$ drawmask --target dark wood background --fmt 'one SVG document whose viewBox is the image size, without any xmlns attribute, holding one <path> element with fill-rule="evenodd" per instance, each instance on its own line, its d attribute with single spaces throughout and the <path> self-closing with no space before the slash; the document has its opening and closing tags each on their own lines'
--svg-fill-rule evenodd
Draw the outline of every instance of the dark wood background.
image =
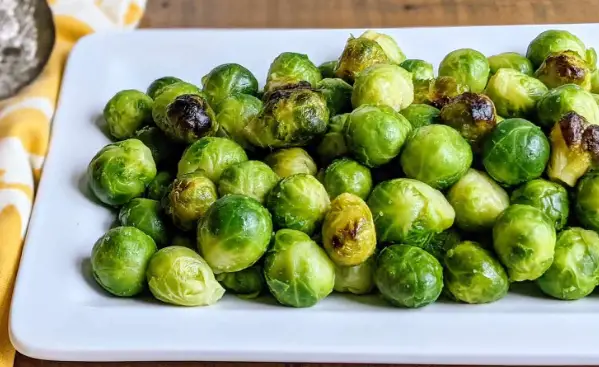
<svg viewBox="0 0 599 367">
<path fill-rule="evenodd" d="M 166 28 L 171 27 L 202 27 L 227 28 L 231 27 L 254 28 L 348 28 L 471 25 L 551 23 L 582 23 L 599 22 L 599 0 L 149 0 L 142 27 Z M 35 360 L 17 354 L 15 367 L 103 367 L 246 367 L 263 366 L 266 364 L 236 363 L 116 363 L 112 364 L 102 363 L 55 362 Z M 271 367 L 298 367 L 302 366 L 323 367 L 348 367 L 348 365 L 309 365 L 280 363 L 267 365 Z"/>
</svg>

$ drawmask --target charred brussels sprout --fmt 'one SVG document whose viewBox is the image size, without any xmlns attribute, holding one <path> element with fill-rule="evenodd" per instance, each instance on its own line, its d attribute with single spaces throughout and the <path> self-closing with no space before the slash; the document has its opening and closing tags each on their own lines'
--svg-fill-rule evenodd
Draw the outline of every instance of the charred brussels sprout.
<svg viewBox="0 0 599 367">
<path fill-rule="evenodd" d="M 344 134 L 346 124 L 350 114 L 346 113 L 332 117 L 330 120 L 327 131 L 318 145 L 316 149 L 318 155 L 323 162 L 328 162 L 336 158 L 343 156 L 348 152 Z"/>
<path fill-rule="evenodd" d="M 488 59 L 490 70 L 491 75 L 497 73 L 499 69 L 512 69 L 518 71 L 523 74 L 530 76 L 532 76 L 534 71 L 533 66 L 529 59 L 522 55 L 518 53 L 514 52 L 507 52 L 494 55 L 489 57 Z"/>
<path fill-rule="evenodd" d="M 148 184 L 146 192 L 146 197 L 149 199 L 160 201 L 167 192 L 168 191 L 168 187 L 173 180 L 173 178 L 169 172 L 165 171 L 160 171 L 162 172 L 158 172 L 154 179 Z"/>
<path fill-rule="evenodd" d="M 592 54 L 595 52 L 591 49 L 587 50 L 583 42 L 573 34 L 564 30 L 548 30 L 541 33 L 534 39 L 530 43 L 527 50 L 526 56 L 532 63 L 534 67 L 538 68 L 549 55 L 553 53 L 568 51 L 574 52 L 580 57 L 592 64 Z"/>
<path fill-rule="evenodd" d="M 500 260 L 507 269 L 510 280 L 514 282 L 537 279 L 549 268 L 553 260 L 556 237 L 556 233 L 554 225 L 550 220 L 541 210 L 529 205 L 513 204 L 498 216 L 493 229 L 493 246 Z"/>
<path fill-rule="evenodd" d="M 91 160 L 87 169 L 87 177 L 90 189 L 100 201 L 110 206 L 118 206 L 124 204 L 130 200 L 143 194 L 148 184 L 155 178 L 157 171 L 150 149 L 137 139 L 129 139 L 109 144 L 102 148 Z"/>
<path fill-rule="evenodd" d="M 289 229 L 282 229 L 276 232 L 272 248 L 267 252 L 264 262 L 264 274 L 269 290 L 278 302 L 284 305 L 294 307 L 311 307 L 330 294 L 333 290 L 335 279 L 335 268 L 323 249 L 311 240 L 309 236 L 302 232 Z"/>
<path fill-rule="evenodd" d="M 402 63 L 406 58 L 403 52 L 392 37 L 388 35 L 371 30 L 367 30 L 359 37 L 373 40 L 379 44 L 382 48 L 389 59 L 391 63 L 398 64 Z"/>
<path fill-rule="evenodd" d="M 223 136 L 227 137 L 236 142 L 245 149 L 250 149 L 251 145 L 248 141 L 245 136 L 244 130 L 251 120 L 259 114 L 262 108 L 262 101 L 252 95 L 242 94 L 237 94 L 226 97 L 215 107 L 216 117 L 221 130 L 220 132 Z"/>
<path fill-rule="evenodd" d="M 100 286 L 113 295 L 124 297 L 134 296 L 142 292 L 145 286 L 145 272 L 151 257 L 156 251 L 156 245 L 151 237 L 134 227 L 116 227 L 111 229 L 97 240 L 93 247 L 91 257 L 91 265 L 94 278 Z"/>
<path fill-rule="evenodd" d="M 317 83 L 317 89 L 322 93 L 326 100 L 329 111 L 329 116 L 334 116 L 341 113 L 350 112 L 352 108 L 351 103 L 352 90 L 353 90 L 352 86 L 343 80 L 338 78 L 325 78 Z"/>
<path fill-rule="evenodd" d="M 545 213 L 555 226 L 556 230 L 560 230 L 566 225 L 569 214 L 569 201 L 568 194 L 565 188 L 558 184 L 541 179 L 536 179 L 526 183 L 513 192 L 511 196 L 511 204 L 524 204 L 533 206 L 539 209 Z"/>
<path fill-rule="evenodd" d="M 168 86 L 177 83 L 184 81 L 175 77 L 170 76 L 166 76 L 155 80 L 149 85 L 147 89 L 146 94 L 153 99 L 156 99 L 157 96 L 161 94 L 164 89 Z"/>
<path fill-rule="evenodd" d="M 469 87 L 467 85 L 459 83 L 454 77 L 448 76 L 441 76 L 435 79 L 419 81 L 414 82 L 414 104 L 428 104 L 440 109 L 453 98 L 464 93 L 469 91 Z"/>
<path fill-rule="evenodd" d="M 574 208 L 578 219 L 584 227 L 595 231 L 599 231 L 599 171 L 591 171 L 582 177 L 577 186 L 576 191 L 575 207 Z"/>
<path fill-rule="evenodd" d="M 411 123 L 411 124 L 414 129 L 439 122 L 440 110 L 432 106 L 424 104 L 413 104 L 399 112 Z"/>
<path fill-rule="evenodd" d="M 372 177 L 369 169 L 355 161 L 348 158 L 342 158 L 332 162 L 324 172 L 324 177 L 322 181 L 331 199 L 333 199 L 343 193 L 350 193 L 355 195 L 364 200 L 368 197 L 372 188 Z"/>
<path fill-rule="evenodd" d="M 335 69 L 337 64 L 337 60 L 332 60 L 323 63 L 318 66 L 319 71 L 320 70 L 322 78 L 335 78 Z"/>
<path fill-rule="evenodd" d="M 351 36 L 348 40 L 342 53 L 337 63 L 335 71 L 335 76 L 345 80 L 352 85 L 357 75 L 370 66 L 382 63 L 387 63 L 391 62 L 384 49 L 375 41 L 371 39 L 363 37 L 356 38 Z"/>
<path fill-rule="evenodd" d="M 449 53 L 441 62 L 439 66 L 439 76 L 450 76 L 455 78 L 457 82 L 468 86 L 471 92 L 476 93 L 482 93 L 487 83 L 490 71 L 489 63 L 486 57 L 481 53 L 472 49 L 465 48 L 456 50 Z"/>
<path fill-rule="evenodd" d="M 335 278 L 334 291 L 342 293 L 350 293 L 358 295 L 367 294 L 373 291 L 374 287 L 374 274 L 376 263 L 375 254 L 361 264 L 353 266 L 335 266 Z"/>
<path fill-rule="evenodd" d="M 472 145 L 475 150 L 478 150 L 484 139 L 496 125 L 496 114 L 495 107 L 491 99 L 485 95 L 467 92 L 452 99 L 442 107 L 440 114 L 441 121 L 445 124 L 455 129 Z"/>
<path fill-rule="evenodd" d="M 538 120 L 541 126 L 546 129 L 550 129 L 561 119 L 563 115 L 569 112 L 575 112 L 583 117 L 591 124 L 599 124 L 599 107 L 595 101 L 591 93 L 584 90 L 579 86 L 570 84 L 561 86 L 551 90 L 538 100 L 537 105 Z"/>
<path fill-rule="evenodd" d="M 300 173 L 315 175 L 317 171 L 317 167 L 316 164 L 307 152 L 301 148 L 289 148 L 287 149 L 281 149 L 273 152 L 264 158 L 264 162 L 281 178 L 285 178 L 292 175 Z"/>
<path fill-rule="evenodd" d="M 150 149 L 153 158 L 157 166 L 167 165 L 175 155 L 177 148 L 165 135 L 157 126 L 146 126 L 135 132 L 135 138 L 140 140 Z"/>
<path fill-rule="evenodd" d="M 428 125 L 416 129 L 410 136 L 406 142 L 400 157 L 401 166 L 407 177 L 419 180 L 436 189 L 444 189 L 452 185 L 460 179 L 470 167 L 473 159 L 472 150 L 467 141 L 453 128 L 442 125 Z"/>
<path fill-rule="evenodd" d="M 162 198 L 162 205 L 166 213 L 177 227 L 184 231 L 188 231 L 193 229 L 196 223 L 204 214 L 208 209 L 218 198 L 216 187 L 212 181 L 201 172 L 195 172 L 183 175 L 175 179 L 169 187 L 167 194 Z"/>
<path fill-rule="evenodd" d="M 307 82 L 314 88 L 322 78 L 320 71 L 317 66 L 312 63 L 307 55 L 293 52 L 283 52 L 274 59 L 269 68 L 266 82 L 265 91 L 272 91 L 274 86 L 285 84 L 294 84 L 302 81 Z"/>
<path fill-rule="evenodd" d="M 433 235 L 431 239 L 427 242 L 423 244 L 419 244 L 418 247 L 420 247 L 426 251 L 431 254 L 438 260 L 442 262 L 445 255 L 448 250 L 452 248 L 456 245 L 461 242 L 461 238 L 459 233 L 455 229 L 451 228 L 444 231 Z"/>
<path fill-rule="evenodd" d="M 395 306 L 411 308 L 423 307 L 436 301 L 440 295 L 443 288 L 443 268 L 437 259 L 429 253 L 418 247 L 407 245 L 392 245 L 383 249 L 377 259 L 377 263 L 374 277 L 376 285 L 385 300 Z"/>
<path fill-rule="evenodd" d="M 536 111 L 536 103 L 548 90 L 546 86 L 538 80 L 532 77 L 512 69 L 500 69 L 490 79 L 486 88 L 485 92 L 493 102 L 498 114 L 507 117 L 532 117 Z"/>
<path fill-rule="evenodd" d="M 396 65 L 386 64 L 377 64 L 366 69 L 358 75 L 355 81 L 351 98 L 351 103 L 354 108 L 364 105 L 385 105 L 399 111 L 409 106 L 414 101 L 414 86 L 409 72 L 402 68 Z"/>
<path fill-rule="evenodd" d="M 238 194 L 250 197 L 261 203 L 265 201 L 266 196 L 279 180 L 279 176 L 266 164 L 260 161 L 247 161 L 234 164 L 225 169 L 222 174 L 218 184 L 219 195 L 224 196 L 230 194 Z"/>
<path fill-rule="evenodd" d="M 565 84 L 574 84 L 578 85 L 585 90 L 591 91 L 591 71 L 584 60 L 578 56 L 577 52 L 569 51 L 550 54 L 543 62 L 539 68 L 535 71 L 535 77 L 544 83 L 548 88 L 552 89 Z"/>
<path fill-rule="evenodd" d="M 240 271 L 231 273 L 221 273 L 216 275 L 216 278 L 225 289 L 230 292 L 243 299 L 252 299 L 258 297 L 266 288 L 262 267 L 255 265 Z"/>
<path fill-rule="evenodd" d="M 103 110 L 103 116 L 108 126 L 110 134 L 117 140 L 121 140 L 133 137 L 136 130 L 152 120 L 152 112 L 153 100 L 147 95 L 137 90 L 124 90 L 119 92 L 110 99 Z"/>
<path fill-rule="evenodd" d="M 249 160 L 243 148 L 233 141 L 228 139 L 217 137 L 205 137 L 191 144 L 185 151 L 178 164 L 178 171 L 177 176 L 179 176 L 201 170 L 213 182 L 217 183 L 223 171 L 230 166 L 237 163 L 243 162 Z"/>
<path fill-rule="evenodd" d="M 473 304 L 492 303 L 502 298 L 507 294 L 509 287 L 509 283 L 507 275 L 501 264 L 493 256 L 489 251 L 481 247 L 478 243 L 470 241 L 464 241 L 450 249 L 445 256 L 444 263 L 445 267 L 444 276 L 445 285 L 453 297 L 462 302 Z"/>
<path fill-rule="evenodd" d="M 400 64 L 401 67 L 411 73 L 413 81 L 424 80 L 430 80 L 434 78 L 433 65 L 423 60 L 415 59 L 407 59 Z"/>
<path fill-rule="evenodd" d="M 119 212 L 118 219 L 122 226 L 135 227 L 151 237 L 159 247 L 165 246 L 169 240 L 169 236 L 167 224 L 164 220 L 160 202 L 154 200 L 142 198 L 135 198 L 124 205 Z"/>
<path fill-rule="evenodd" d="M 203 90 L 209 102 L 212 106 L 216 105 L 230 95 L 239 94 L 256 95 L 258 90 L 258 82 L 254 75 L 248 69 L 241 65 L 234 63 L 218 65 L 202 78 Z"/>
</svg>

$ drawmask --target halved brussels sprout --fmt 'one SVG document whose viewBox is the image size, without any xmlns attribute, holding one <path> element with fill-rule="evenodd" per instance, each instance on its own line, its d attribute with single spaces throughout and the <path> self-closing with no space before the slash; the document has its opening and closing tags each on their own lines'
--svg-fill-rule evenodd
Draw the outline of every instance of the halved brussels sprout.
<svg viewBox="0 0 599 367">
<path fill-rule="evenodd" d="M 273 87 L 285 84 L 294 84 L 302 81 L 307 82 L 314 88 L 322 78 L 320 71 L 316 65 L 304 54 L 292 52 L 283 52 L 274 59 L 269 68 L 266 82 L 265 91 L 272 91 Z"/>
<path fill-rule="evenodd" d="M 355 161 L 348 158 L 342 158 L 332 162 L 325 170 L 322 182 L 330 197 L 332 199 L 343 193 L 350 193 L 355 195 L 364 200 L 368 197 L 372 188 L 372 177 L 369 169 Z"/>
<path fill-rule="evenodd" d="M 334 116 L 341 113 L 350 112 L 352 109 L 351 102 L 351 98 L 353 87 L 343 80 L 338 78 L 325 78 L 317 83 L 317 88 L 325 97 L 329 111 L 329 116 Z"/>
<path fill-rule="evenodd" d="M 324 62 L 318 66 L 319 71 L 320 70 L 322 78 L 335 78 L 335 69 L 337 65 L 337 60 L 333 60 L 325 62 Z"/>
<path fill-rule="evenodd" d="M 558 184 L 542 179 L 535 179 L 526 183 L 513 192 L 511 196 L 511 204 L 524 204 L 533 206 L 543 211 L 554 224 L 556 230 L 560 230 L 566 225 L 569 214 L 569 202 L 568 193 L 564 187 Z"/>
<path fill-rule="evenodd" d="M 530 42 L 527 51 L 526 56 L 532 63 L 535 68 L 538 68 L 549 55 L 553 53 L 565 51 L 573 51 L 592 65 L 596 64 L 592 62 L 594 50 L 591 49 L 587 50 L 583 42 L 576 35 L 564 30 L 548 30 L 541 33 Z"/>
<path fill-rule="evenodd" d="M 285 178 L 295 174 L 302 173 L 311 175 L 315 175 L 317 171 L 317 167 L 315 162 L 305 150 L 301 148 L 288 148 L 278 150 L 271 153 L 264 158 L 264 162 L 281 178 Z"/>
<path fill-rule="evenodd" d="M 242 147 L 233 141 L 225 138 L 215 137 L 204 137 L 191 144 L 185 151 L 178 164 L 177 177 L 200 170 L 213 182 L 217 183 L 223 171 L 230 166 L 237 163 L 243 162 L 248 160 L 247 155 Z"/>
<path fill-rule="evenodd" d="M 346 114 L 337 115 L 331 118 L 328 125 L 328 129 L 316 149 L 317 154 L 322 161 L 326 163 L 336 158 L 344 156 L 348 151 L 344 135 L 345 127 L 350 114 L 346 112 Z"/>
<path fill-rule="evenodd" d="M 481 53 L 473 49 L 466 48 L 453 51 L 446 55 L 439 65 L 439 76 L 450 76 L 455 78 L 457 82 L 468 86 L 471 92 L 476 93 L 482 93 L 488 81 L 490 70 L 488 59 Z"/>
<path fill-rule="evenodd" d="M 253 266 L 237 272 L 227 273 L 221 273 L 216 275 L 216 278 L 225 289 L 230 292 L 243 299 L 252 299 L 257 297 L 266 289 L 266 285 L 262 267 L 257 265 Z"/>
<path fill-rule="evenodd" d="M 169 239 L 169 231 L 167 223 L 163 218 L 162 208 L 159 201 L 143 198 L 135 198 L 130 201 L 120 208 L 118 219 L 122 226 L 135 227 L 151 237 L 158 247 L 162 247 L 166 245 Z"/>
<path fill-rule="evenodd" d="M 392 37 L 388 35 L 371 30 L 367 30 L 359 37 L 373 40 L 379 44 L 382 48 L 389 59 L 391 63 L 398 64 L 402 63 L 406 58 L 403 52 Z"/>
<path fill-rule="evenodd" d="M 146 93 L 150 98 L 154 99 L 161 94 L 164 89 L 168 86 L 177 83 L 184 81 L 175 77 L 170 76 L 166 76 L 157 79 L 152 82 L 148 87 Z"/>
<path fill-rule="evenodd" d="M 424 80 L 430 80 L 434 78 L 433 65 L 423 60 L 415 59 L 407 59 L 400 64 L 401 67 L 411 73 L 413 81 Z"/>
<path fill-rule="evenodd" d="M 439 76 L 437 79 L 414 81 L 414 104 L 428 104 L 440 109 L 453 98 L 470 90 L 467 85 L 459 83 L 454 77 L 448 76 Z"/>
<path fill-rule="evenodd" d="M 172 175 L 167 171 L 159 171 L 155 177 L 148 185 L 146 191 L 146 197 L 149 199 L 160 201 L 163 197 L 168 191 L 168 188 L 173 179 Z"/>
<path fill-rule="evenodd" d="M 595 124 L 599 125 L 599 107 L 595 101 L 591 93 L 587 92 L 577 85 L 570 84 L 568 85 L 563 85 L 551 90 L 538 100 L 537 105 L 538 123 L 544 128 L 548 130 L 553 127 L 555 123 L 559 121 L 563 115 L 569 112 L 575 112 L 583 117 L 591 124 Z"/>
<path fill-rule="evenodd" d="M 261 203 L 264 203 L 266 196 L 279 180 L 279 176 L 266 164 L 260 161 L 254 161 L 252 160 L 234 164 L 225 169 L 222 174 L 218 184 L 219 195 L 224 196 L 230 194 L 238 194 L 250 197 Z"/>
<path fill-rule="evenodd" d="M 514 52 L 505 52 L 499 54 L 488 57 L 491 75 L 497 73 L 499 69 L 511 69 L 516 70 L 525 75 L 532 76 L 534 71 L 533 66 L 529 59 L 522 55 L 518 53 Z"/>
<path fill-rule="evenodd" d="M 374 275 L 376 263 L 376 253 L 361 264 L 353 266 L 335 266 L 335 278 L 334 291 L 342 293 L 350 293 L 358 295 L 368 294 L 374 290 Z"/>
<path fill-rule="evenodd" d="M 536 103 L 548 90 L 546 86 L 538 80 L 513 69 L 499 69 L 496 74 L 491 77 L 486 88 L 485 92 L 493 102 L 498 114 L 507 117 L 533 117 L 536 111 Z"/>
<path fill-rule="evenodd" d="M 146 126 L 135 132 L 134 137 L 142 141 L 151 151 L 153 159 L 157 166 L 167 166 L 176 155 L 180 153 L 179 147 L 172 143 L 158 127 L 154 126 Z"/>
<path fill-rule="evenodd" d="M 248 69 L 241 65 L 234 63 L 229 63 L 220 65 L 212 69 L 209 73 L 202 77 L 203 90 L 211 106 L 215 106 L 227 97 L 231 95 L 238 94 L 256 95 L 258 90 L 258 82 L 254 75 Z"/>
<path fill-rule="evenodd" d="M 152 112 L 153 100 L 149 96 L 142 92 L 137 90 L 122 90 L 114 95 L 106 104 L 103 111 L 103 116 L 108 126 L 110 134 L 117 140 L 121 140 L 133 137 L 135 131 L 143 125 L 152 121 Z"/>
<path fill-rule="evenodd" d="M 572 51 L 564 51 L 557 53 L 553 53 L 549 55 L 535 72 L 535 77 L 542 82 L 549 88 L 552 89 L 565 84 L 575 84 L 587 91 L 591 91 L 591 71 L 584 59 L 579 57 L 577 53 Z"/>
<path fill-rule="evenodd" d="M 414 86 L 409 72 L 397 65 L 387 64 L 376 64 L 362 71 L 356 78 L 351 96 L 351 103 L 354 108 L 364 105 L 385 105 L 399 111 L 409 106 L 414 101 Z"/>
<path fill-rule="evenodd" d="M 404 116 L 411 124 L 414 129 L 424 126 L 436 123 L 439 123 L 440 110 L 432 106 L 424 104 L 412 104 L 399 112 Z"/>
<path fill-rule="evenodd" d="M 575 206 L 574 208 L 577 218 L 584 227 L 595 231 L 599 231 L 599 171 L 593 170 L 584 175 L 579 181 L 576 188 L 575 197 Z"/>
<path fill-rule="evenodd" d="M 418 244 L 418 247 L 420 247 L 431 254 L 438 260 L 442 262 L 445 255 L 448 250 L 452 248 L 456 245 L 461 242 L 461 237 L 457 230 L 451 228 L 444 231 L 433 235 L 429 241 L 422 244 Z"/>
<path fill-rule="evenodd" d="M 344 80 L 352 85 L 357 75 L 369 67 L 376 64 L 392 62 L 381 45 L 374 40 L 364 37 L 357 38 L 350 36 L 338 61 L 335 70 L 335 76 Z"/>
<path fill-rule="evenodd" d="M 249 149 L 252 147 L 245 136 L 244 130 L 251 120 L 259 114 L 263 105 L 261 100 L 251 95 L 243 94 L 236 94 L 227 97 L 215 106 L 216 118 L 221 129 L 220 134 L 233 140 L 245 149 Z"/>
</svg>

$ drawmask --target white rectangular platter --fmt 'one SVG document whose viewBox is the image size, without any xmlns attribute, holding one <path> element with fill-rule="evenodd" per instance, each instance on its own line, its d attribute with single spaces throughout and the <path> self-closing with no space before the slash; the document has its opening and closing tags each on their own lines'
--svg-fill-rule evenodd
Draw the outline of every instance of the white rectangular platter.
<svg viewBox="0 0 599 367">
<path fill-rule="evenodd" d="M 96 121 L 108 99 L 119 90 L 133 88 L 144 90 L 151 81 L 161 76 L 172 75 L 200 84 L 201 77 L 217 64 L 236 62 L 248 67 L 263 83 L 270 62 L 282 51 L 306 52 L 316 64 L 338 57 L 350 33 L 357 35 L 365 30 L 343 30 L 151 30 L 114 34 L 99 34 L 87 37 L 74 47 L 65 73 L 58 111 L 54 121 L 50 150 L 40 185 L 19 271 L 10 319 L 11 338 L 17 349 L 28 356 L 45 359 L 99 361 L 164 360 L 409 363 L 470 364 L 599 364 L 599 293 L 576 302 L 551 300 L 532 290 L 515 287 L 506 298 L 489 305 L 469 305 L 441 302 L 416 310 L 393 308 L 372 297 L 333 295 L 311 308 L 296 309 L 279 306 L 268 300 L 247 301 L 228 295 L 214 306 L 193 308 L 176 307 L 138 299 L 119 299 L 107 296 L 91 279 L 88 259 L 94 242 L 110 227 L 115 215 L 91 200 L 83 177 L 88 163 L 94 154 L 109 141 L 98 127 Z M 470 47 L 489 55 L 507 51 L 525 52 L 528 43 L 541 31 L 552 28 L 567 29 L 578 35 L 587 45 L 599 49 L 599 24 L 587 25 L 570 25 L 389 29 L 380 30 L 394 36 L 409 58 L 422 58 L 437 65 L 444 55 L 457 48 Z"/>
</svg>

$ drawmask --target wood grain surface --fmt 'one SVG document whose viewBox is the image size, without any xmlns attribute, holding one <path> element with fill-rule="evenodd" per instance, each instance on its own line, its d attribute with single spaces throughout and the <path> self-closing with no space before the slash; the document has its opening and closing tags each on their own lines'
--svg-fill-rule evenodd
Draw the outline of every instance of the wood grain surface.
<svg viewBox="0 0 599 367">
<path fill-rule="evenodd" d="M 552 23 L 580 23 L 599 22 L 599 0 L 394 0 L 149 0 L 142 27 L 203 27 L 226 28 L 232 27 L 253 28 L 316 28 L 393 27 L 511 24 Z M 253 367 L 258 366 L 279 367 L 298 367 L 302 366 L 321 367 L 351 367 L 351 365 L 317 364 L 310 365 L 302 364 L 202 363 L 88 363 L 39 361 L 18 354 L 15 363 L 16 367 L 178 367 Z"/>
</svg>

